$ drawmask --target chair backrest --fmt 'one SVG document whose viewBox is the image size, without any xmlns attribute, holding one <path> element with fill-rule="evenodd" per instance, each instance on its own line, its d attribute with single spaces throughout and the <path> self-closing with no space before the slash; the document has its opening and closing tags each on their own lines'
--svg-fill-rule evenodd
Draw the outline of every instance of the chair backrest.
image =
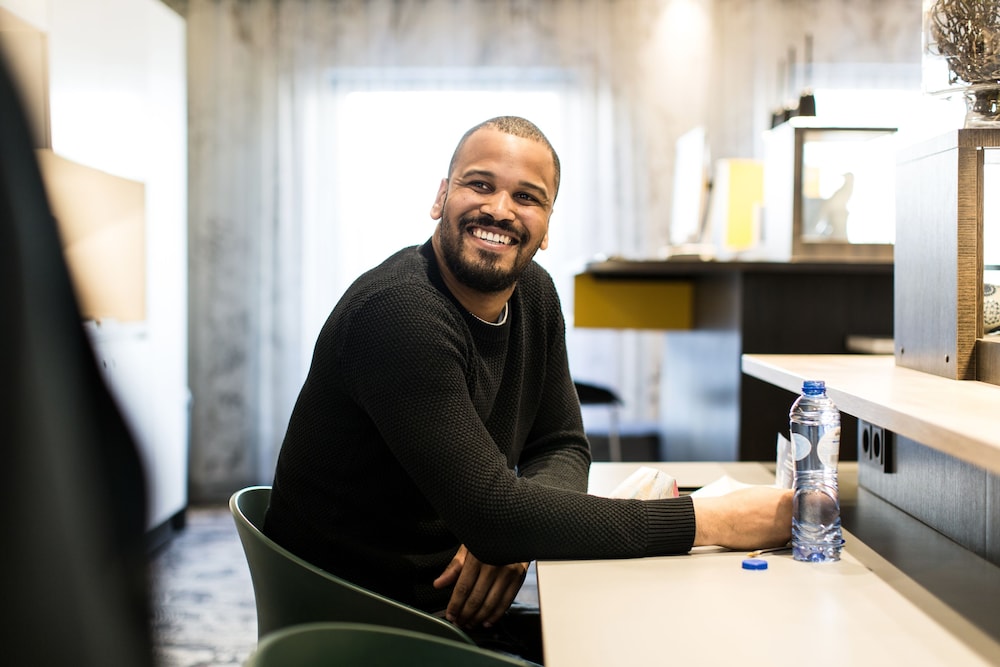
<svg viewBox="0 0 1000 667">
<path fill-rule="evenodd" d="M 575 381 L 574 385 L 578 395 L 581 405 L 600 405 L 617 406 L 623 403 L 622 399 L 613 391 L 609 388 L 582 382 Z"/>
<path fill-rule="evenodd" d="M 231 496 L 230 506 L 249 566 L 255 596 L 259 638 L 277 630 L 294 625 L 321 621 L 365 623 L 406 629 L 469 644 L 473 643 L 465 633 L 447 621 L 373 592 L 328 573 L 291 553 L 263 534 L 262 527 L 270 496 L 270 486 L 244 488 Z"/>
<path fill-rule="evenodd" d="M 525 667 L 532 664 L 488 650 L 401 629 L 362 624 L 340 623 L 317 623 L 290 627 L 267 636 L 261 640 L 256 650 L 245 663 L 245 667 L 329 667 L 339 665 L 374 667 L 508 667 L 514 666 Z"/>
</svg>

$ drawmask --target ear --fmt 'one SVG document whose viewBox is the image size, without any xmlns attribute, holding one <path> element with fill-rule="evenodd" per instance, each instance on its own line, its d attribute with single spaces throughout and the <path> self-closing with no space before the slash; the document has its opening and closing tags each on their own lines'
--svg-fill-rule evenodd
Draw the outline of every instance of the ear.
<svg viewBox="0 0 1000 667">
<path fill-rule="evenodd" d="M 430 210 L 430 215 L 433 220 L 439 220 L 442 216 L 448 188 L 448 179 L 442 178 L 439 189 L 434 202 Z"/>
<path fill-rule="evenodd" d="M 548 229 L 548 225 L 552 215 L 552 211 L 550 209 L 549 214 L 549 218 L 546 222 L 546 232 L 539 247 L 540 250 L 546 250 L 548 246 L 549 238 Z"/>
</svg>

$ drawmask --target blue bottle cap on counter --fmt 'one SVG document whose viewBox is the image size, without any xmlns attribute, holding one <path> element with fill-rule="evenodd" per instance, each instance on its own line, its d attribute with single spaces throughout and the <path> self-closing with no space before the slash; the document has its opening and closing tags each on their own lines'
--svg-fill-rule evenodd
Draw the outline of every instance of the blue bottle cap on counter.
<svg viewBox="0 0 1000 667">
<path fill-rule="evenodd" d="M 749 570 L 765 570 L 768 568 L 768 564 L 766 560 L 759 558 L 745 558 L 742 562 L 742 569 Z"/>
</svg>

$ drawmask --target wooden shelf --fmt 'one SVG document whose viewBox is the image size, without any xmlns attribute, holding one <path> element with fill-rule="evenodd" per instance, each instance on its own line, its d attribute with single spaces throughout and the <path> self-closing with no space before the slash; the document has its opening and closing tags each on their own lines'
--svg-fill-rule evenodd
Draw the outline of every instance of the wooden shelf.
<svg viewBox="0 0 1000 667">
<path fill-rule="evenodd" d="M 996 473 L 1000 473 L 1000 386 L 969 380 L 954 380 L 898 366 L 892 355 L 782 355 L 744 354 L 741 368 L 745 374 L 798 394 L 804 379 L 825 380 L 829 394 L 841 411 L 878 425 L 922 444 Z"/>
<path fill-rule="evenodd" d="M 660 279 L 732 273 L 763 273 L 806 274 L 826 273 L 839 275 L 883 273 L 892 275 L 894 266 L 892 260 L 878 259 L 861 259 L 849 262 L 805 260 L 793 261 L 723 261 L 687 259 L 661 260 L 632 260 L 616 258 L 587 263 L 585 273 L 599 279 L 610 278 L 631 278 Z"/>
</svg>

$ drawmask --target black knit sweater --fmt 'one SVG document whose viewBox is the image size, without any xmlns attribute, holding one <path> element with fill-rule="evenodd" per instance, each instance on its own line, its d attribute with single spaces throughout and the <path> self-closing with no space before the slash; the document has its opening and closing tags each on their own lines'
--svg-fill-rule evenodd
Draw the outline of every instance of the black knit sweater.
<svg viewBox="0 0 1000 667">
<path fill-rule="evenodd" d="M 310 371 L 295 406 L 279 457 L 264 531 L 294 553 L 339 576 L 396 599 L 429 610 L 444 609 L 451 592 L 431 587 L 462 543 L 479 559 L 495 564 L 546 559 L 620 558 L 687 552 L 694 541 L 694 515 L 690 498 L 657 501 L 611 500 L 585 494 L 590 457 L 567 361 L 564 324 L 557 294 L 549 275 L 534 262 L 520 277 L 503 326 L 483 323 L 467 312 L 443 285 L 430 242 L 403 250 L 357 280 L 330 315 L 318 338 Z"/>
</svg>

